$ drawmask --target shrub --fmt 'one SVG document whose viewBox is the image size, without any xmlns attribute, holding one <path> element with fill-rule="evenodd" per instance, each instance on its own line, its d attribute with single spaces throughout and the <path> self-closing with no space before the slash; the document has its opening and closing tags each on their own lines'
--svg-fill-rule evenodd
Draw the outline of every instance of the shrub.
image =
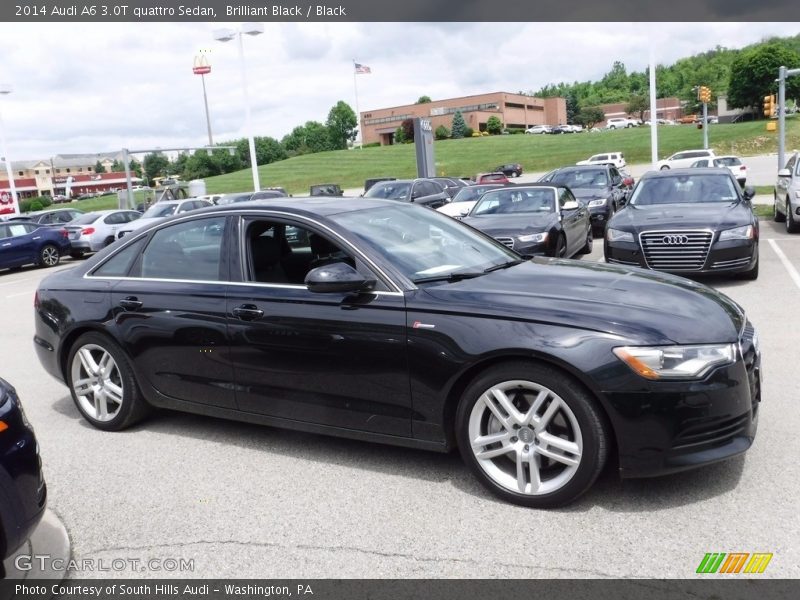
<svg viewBox="0 0 800 600">
<path fill-rule="evenodd" d="M 486 130 L 487 134 L 496 135 L 501 134 L 503 127 L 501 120 L 496 115 L 492 115 L 492 116 L 488 118 L 486 125 Z"/>
<path fill-rule="evenodd" d="M 481 132 L 473 132 L 471 135 L 471 137 L 480 137 L 482 136 Z"/>
<path fill-rule="evenodd" d="M 483 131 L 482 133 L 481 131 L 481 136 L 488 136 L 491 134 L 487 131 Z"/>
<path fill-rule="evenodd" d="M 469 127 L 466 127 L 464 133 L 464 137 L 474 137 L 474 133 L 475 133 L 473 129 Z"/>
<path fill-rule="evenodd" d="M 381 145 L 380 142 L 371 142 L 373 143 L 364 144 L 363 143 L 361 147 L 364 148 L 378 147 Z"/>
<path fill-rule="evenodd" d="M 471 129 L 465 125 L 466 123 L 461 112 L 457 110 L 454 114 L 451 129 L 451 136 L 455 139 L 471 136 Z"/>
<path fill-rule="evenodd" d="M 30 207 L 31 203 L 31 199 L 19 199 L 19 209 L 21 213 L 29 212 L 31 209 Z"/>
<path fill-rule="evenodd" d="M 402 128 L 403 127 L 399 127 L 395 130 L 394 139 L 394 143 L 399 144 L 403 143 L 405 141 L 404 136 L 404 132 Z"/>
<path fill-rule="evenodd" d="M 31 212 L 40 211 L 44 209 L 44 207 L 41 202 L 37 199 L 32 199 L 29 206 L 29 209 Z"/>
<path fill-rule="evenodd" d="M 32 198 L 31 200 L 36 200 L 40 202 L 44 208 L 51 206 L 53 202 L 52 201 L 51 197 L 49 196 L 43 195 L 45 196 L 40 196 Z"/>
<path fill-rule="evenodd" d="M 434 132 L 436 140 L 441 140 L 446 139 L 450 137 L 450 131 L 444 125 L 440 125 L 440 126 L 436 128 L 435 132 Z"/>
</svg>

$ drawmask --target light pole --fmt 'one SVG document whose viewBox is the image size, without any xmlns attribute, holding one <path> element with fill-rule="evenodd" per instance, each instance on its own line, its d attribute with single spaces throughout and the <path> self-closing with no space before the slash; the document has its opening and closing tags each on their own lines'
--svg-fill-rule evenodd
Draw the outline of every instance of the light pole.
<svg viewBox="0 0 800 600">
<path fill-rule="evenodd" d="M 249 22 L 242 24 L 240 30 L 222 29 L 213 31 L 214 39 L 218 41 L 225 42 L 231 41 L 237 37 L 239 41 L 239 53 L 242 83 L 245 101 L 246 125 L 253 181 L 254 191 L 260 191 L 260 184 L 256 156 L 254 139 L 252 131 L 251 114 L 247 85 L 247 80 L 243 41 L 243 34 L 254 36 L 264 33 L 264 28 L 261 23 Z"/>
<path fill-rule="evenodd" d="M 12 214 L 18 215 L 20 213 L 17 193 L 14 180 L 11 163 L 8 153 L 5 138 L 4 125 L 0 114 L 0 150 L 2 150 L 6 171 L 9 182 L 9 188 L 11 195 L 11 204 Z M 6 95 L 12 92 L 12 87 L 7 84 L 0 84 L 0 95 Z M 6 212 L 7 208 L 2 211 Z"/>
<path fill-rule="evenodd" d="M 199 55 L 194 58 L 193 73 L 201 76 L 207 128 L 209 144 L 209 147 L 213 145 L 212 131 L 208 106 L 207 96 L 205 82 L 205 75 L 211 73 L 211 66 L 205 53 L 205 51 L 201 50 Z"/>
</svg>

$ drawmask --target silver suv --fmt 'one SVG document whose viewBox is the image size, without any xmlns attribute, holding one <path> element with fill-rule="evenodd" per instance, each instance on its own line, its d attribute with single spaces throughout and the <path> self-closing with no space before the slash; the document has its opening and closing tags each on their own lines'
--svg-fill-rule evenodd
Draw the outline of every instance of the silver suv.
<svg viewBox="0 0 800 600">
<path fill-rule="evenodd" d="M 787 232 L 793 233 L 800 231 L 800 154 L 796 150 L 788 160 L 784 168 L 778 171 L 778 176 L 774 190 L 773 216 L 776 222 L 785 222 Z"/>
</svg>

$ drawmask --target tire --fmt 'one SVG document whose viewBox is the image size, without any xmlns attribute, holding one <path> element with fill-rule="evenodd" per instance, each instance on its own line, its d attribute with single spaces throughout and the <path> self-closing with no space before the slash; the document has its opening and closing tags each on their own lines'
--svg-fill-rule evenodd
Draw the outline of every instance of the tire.
<svg viewBox="0 0 800 600">
<path fill-rule="evenodd" d="M 146 416 L 150 408 L 142 396 L 137 383 L 129 360 L 122 348 L 108 337 L 96 332 L 90 332 L 80 336 L 70 349 L 66 366 L 66 378 L 74 403 L 83 417 L 96 428 L 107 431 L 120 431 L 132 425 Z M 101 369 L 106 370 L 103 375 Z"/>
<path fill-rule="evenodd" d="M 665 165 L 660 168 L 661 171 L 669 170 L 670 168 L 669 166 Z"/>
<path fill-rule="evenodd" d="M 780 223 L 785 221 L 785 215 L 780 212 L 777 207 L 778 202 L 776 197 L 774 197 L 773 206 L 773 221 Z"/>
<path fill-rule="evenodd" d="M 55 245 L 47 244 L 40 249 L 38 263 L 41 267 L 53 267 L 58 265 L 60 261 L 60 253 L 58 248 Z"/>
<path fill-rule="evenodd" d="M 456 415 L 456 432 L 459 449 L 464 461 L 481 483 L 494 494 L 512 503 L 534 508 L 550 508 L 563 506 L 575 500 L 589 489 L 601 472 L 608 455 L 609 437 L 603 414 L 595 401 L 577 382 L 545 364 L 518 361 L 497 365 L 488 369 L 471 383 L 462 396 Z M 491 435 L 498 441 L 486 443 L 485 438 Z M 542 425 L 541 420 L 549 415 L 548 421 Z M 484 437 L 484 444 L 475 443 Z"/>
<path fill-rule="evenodd" d="M 593 247 L 593 240 L 594 242 L 593 230 L 591 224 L 589 228 L 588 228 L 586 241 L 583 247 L 579 250 L 578 254 L 582 254 L 583 255 L 592 253 Z"/>
<path fill-rule="evenodd" d="M 561 234 L 560 233 L 554 250 L 554 258 L 565 258 L 566 251 L 567 247 L 565 235 Z"/>
<path fill-rule="evenodd" d="M 104 247 L 106 247 L 112 244 L 115 240 L 114 236 L 110 236 L 104 240 Z"/>
<path fill-rule="evenodd" d="M 795 233 L 800 231 L 800 224 L 794 218 L 792 213 L 790 201 L 787 199 L 785 206 L 785 221 L 786 229 L 787 233 Z"/>
</svg>

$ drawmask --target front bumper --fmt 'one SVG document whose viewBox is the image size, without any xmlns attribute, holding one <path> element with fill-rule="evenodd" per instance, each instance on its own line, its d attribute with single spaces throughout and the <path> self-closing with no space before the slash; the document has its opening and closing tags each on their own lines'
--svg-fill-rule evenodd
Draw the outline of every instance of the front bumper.
<svg viewBox="0 0 800 600">
<path fill-rule="evenodd" d="M 713 242 L 702 267 L 698 269 L 657 269 L 663 271 L 681 275 L 746 272 L 754 268 L 758 257 L 758 247 L 757 242 L 750 240 L 729 240 L 721 242 Z M 653 269 L 646 259 L 638 241 L 630 242 L 611 242 L 604 240 L 605 261 L 609 263 Z"/>
<path fill-rule="evenodd" d="M 588 208 L 590 215 L 591 225 L 596 229 L 600 229 L 604 228 L 611 215 L 608 203 L 606 205 L 597 207 L 590 207 Z"/>
</svg>

